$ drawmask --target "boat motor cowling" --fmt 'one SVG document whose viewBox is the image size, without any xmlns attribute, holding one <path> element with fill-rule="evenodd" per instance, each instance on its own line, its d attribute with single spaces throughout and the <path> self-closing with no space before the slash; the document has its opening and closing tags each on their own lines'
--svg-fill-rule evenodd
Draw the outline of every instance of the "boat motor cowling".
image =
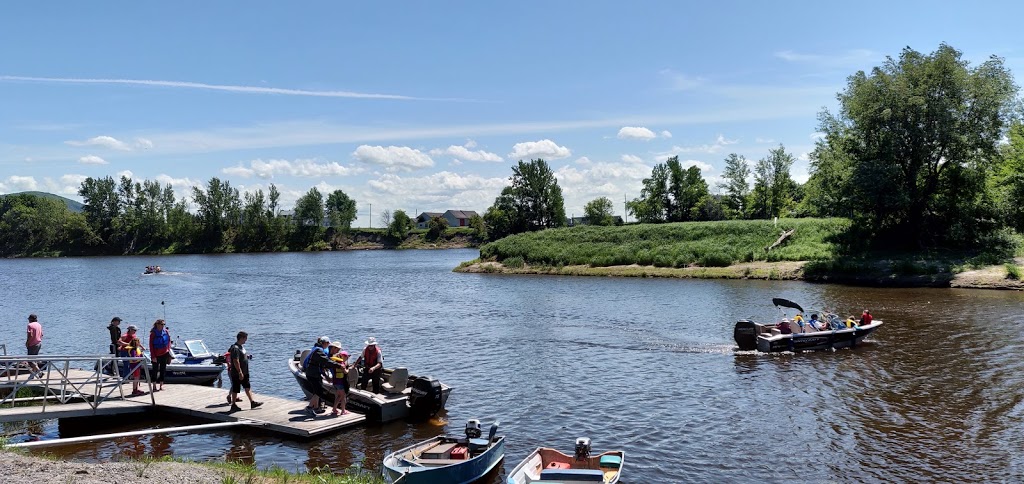
<svg viewBox="0 0 1024 484">
<path fill-rule="evenodd" d="M 471 419 L 467 421 L 465 432 L 468 439 L 480 438 L 482 434 L 482 431 L 479 419 Z"/>
<path fill-rule="evenodd" d="M 410 380 L 409 409 L 409 418 L 412 420 L 425 420 L 437 414 L 443 407 L 443 399 L 442 388 L 440 382 L 430 376 L 422 377 L 418 376 Z"/>
<path fill-rule="evenodd" d="M 575 461 L 585 461 L 590 458 L 591 446 L 591 440 L 586 437 L 581 437 L 576 439 L 575 450 Z"/>
<path fill-rule="evenodd" d="M 738 346 L 741 351 L 751 351 L 757 349 L 758 328 L 755 322 L 748 320 L 742 320 L 736 323 L 734 330 L 734 338 Z"/>
</svg>

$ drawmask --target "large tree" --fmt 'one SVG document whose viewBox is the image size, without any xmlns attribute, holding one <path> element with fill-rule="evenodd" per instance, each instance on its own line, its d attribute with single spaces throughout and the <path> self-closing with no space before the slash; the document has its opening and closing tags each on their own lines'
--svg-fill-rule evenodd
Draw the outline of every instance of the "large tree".
<svg viewBox="0 0 1024 484">
<path fill-rule="evenodd" d="M 513 168 L 513 174 L 510 178 L 511 184 L 503 189 L 493 205 L 487 211 L 484 217 L 490 236 L 495 239 L 516 233 L 564 226 L 566 221 L 563 195 L 556 178 L 547 163 L 542 159 L 536 159 L 529 162 L 520 161 Z"/>
<path fill-rule="evenodd" d="M 241 202 L 238 190 L 230 186 L 230 181 L 222 181 L 216 177 L 212 177 L 209 181 L 205 190 L 200 187 L 193 187 L 193 200 L 197 206 L 199 229 L 199 249 L 203 251 L 220 251 L 228 249 L 233 240 L 234 230 L 238 225 L 241 215 Z"/>
<path fill-rule="evenodd" d="M 999 158 L 998 144 L 1005 132 L 1017 90 L 1012 77 L 1000 58 L 993 57 L 973 68 L 954 47 L 942 43 L 935 52 L 927 55 L 906 47 L 897 59 L 889 58 L 869 74 L 861 71 L 849 77 L 846 90 L 838 94 L 839 113 L 822 112 L 820 129 L 826 136 L 829 157 L 848 161 L 848 174 L 843 175 L 841 169 L 827 172 L 828 177 L 845 177 L 840 184 L 828 188 L 849 193 L 852 210 L 858 228 L 881 240 L 911 243 L 967 244 L 993 226 L 986 223 L 991 205 L 986 199 L 983 173 Z"/>
<path fill-rule="evenodd" d="M 701 216 L 701 206 L 709 195 L 708 185 L 703 178 L 699 167 L 694 166 L 684 169 L 676 155 L 667 159 L 665 163 L 656 165 L 652 170 L 651 177 L 644 179 L 640 197 L 626 204 L 627 210 L 635 216 L 638 221 L 646 223 L 675 222 L 698 220 Z"/>
<path fill-rule="evenodd" d="M 294 228 L 294 242 L 299 249 L 306 249 L 321 240 L 325 230 L 323 224 L 325 216 L 324 199 L 321 192 L 314 186 L 304 195 L 297 200 L 293 214 Z"/>
<path fill-rule="evenodd" d="M 326 208 L 327 214 L 331 227 L 337 230 L 347 231 L 351 228 L 351 223 L 356 219 L 357 209 L 356 201 L 352 199 L 343 191 L 339 189 L 329 193 L 326 202 Z"/>
<path fill-rule="evenodd" d="M 588 224 L 606 226 L 614 225 L 614 217 L 613 203 L 608 197 L 600 197 L 587 203 L 584 208 L 584 216 Z"/>
<path fill-rule="evenodd" d="M 796 184 L 792 179 L 790 173 L 794 158 L 781 144 L 778 148 L 772 149 L 767 157 L 760 159 L 755 166 L 754 173 L 755 184 L 750 196 L 748 214 L 753 218 L 770 218 L 787 215 L 794 206 L 794 196 L 798 188 Z"/>
<path fill-rule="evenodd" d="M 748 181 L 751 171 L 747 160 L 741 155 L 732 152 L 725 160 L 725 166 L 722 176 L 722 182 L 717 186 L 725 190 L 725 196 L 723 202 L 731 218 L 742 218 L 744 211 L 744 207 L 750 192 L 750 186 Z"/>
</svg>

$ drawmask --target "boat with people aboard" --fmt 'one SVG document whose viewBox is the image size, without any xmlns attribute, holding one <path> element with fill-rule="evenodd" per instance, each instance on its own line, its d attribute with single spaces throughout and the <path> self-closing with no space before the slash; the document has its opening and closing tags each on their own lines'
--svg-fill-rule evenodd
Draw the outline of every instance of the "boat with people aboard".
<svg viewBox="0 0 1024 484">
<path fill-rule="evenodd" d="M 466 484 L 476 481 L 487 474 L 503 460 L 505 449 L 504 436 L 495 435 L 500 424 L 497 420 L 492 424 L 486 437 L 482 437 L 481 429 L 479 420 L 472 419 L 467 422 L 465 436 L 451 436 L 441 435 L 412 445 L 388 454 L 383 460 L 383 474 L 386 482 L 400 482 L 404 484 L 435 483 Z"/>
<path fill-rule="evenodd" d="M 828 311 L 810 311 L 811 320 L 803 319 L 804 309 L 798 304 L 784 298 L 772 298 L 773 304 L 782 312 L 782 319 L 777 323 L 760 323 L 750 320 L 741 320 L 736 323 L 734 329 L 734 338 L 740 351 L 781 352 L 809 351 L 855 347 L 860 344 L 883 324 L 883 320 L 875 320 L 866 309 L 860 320 L 853 320 L 852 316 L 843 321 L 836 313 Z M 782 308 L 790 308 L 799 311 L 793 318 L 788 318 Z"/>
<path fill-rule="evenodd" d="M 152 265 L 150 266 L 146 266 L 144 271 L 143 274 L 155 274 L 159 273 L 164 272 L 163 270 L 160 266 L 156 265 Z"/>
<path fill-rule="evenodd" d="M 410 374 L 406 367 L 383 368 L 384 375 L 380 393 L 358 388 L 359 371 L 350 371 L 348 375 L 350 389 L 348 395 L 346 409 L 363 414 L 371 421 L 386 422 L 403 419 L 416 420 L 424 420 L 434 416 L 444 408 L 452 388 L 429 376 L 418 376 Z M 289 359 L 287 363 L 290 371 L 308 400 L 314 396 L 301 364 L 309 354 L 311 350 L 296 351 L 293 358 Z M 327 394 L 333 396 L 336 389 L 329 379 L 321 383 Z"/>
<path fill-rule="evenodd" d="M 172 344 L 171 349 L 171 361 L 167 366 L 165 377 L 165 383 L 204 385 L 209 387 L 222 378 L 222 374 L 226 366 L 223 355 L 217 355 L 211 352 L 201 339 L 185 340 L 183 345 Z M 143 358 L 151 375 L 153 374 L 153 365 L 148 352 L 144 352 Z M 107 366 L 104 371 L 108 374 L 114 374 L 112 367 Z"/>
<path fill-rule="evenodd" d="M 557 482 L 562 483 L 594 483 L 613 484 L 618 482 L 622 474 L 624 462 L 624 451 L 618 450 L 607 451 L 596 455 L 591 454 L 591 442 L 588 437 L 577 438 L 573 455 L 566 454 L 552 448 L 540 447 L 533 451 L 508 474 L 505 484 L 521 484 Z"/>
</svg>

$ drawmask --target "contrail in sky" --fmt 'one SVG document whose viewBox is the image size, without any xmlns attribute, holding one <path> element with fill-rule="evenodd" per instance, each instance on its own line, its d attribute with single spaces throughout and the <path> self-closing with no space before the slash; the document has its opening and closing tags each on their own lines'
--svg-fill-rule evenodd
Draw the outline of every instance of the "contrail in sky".
<svg viewBox="0 0 1024 484">
<path fill-rule="evenodd" d="M 295 96 L 371 99 L 405 100 L 424 101 L 471 101 L 464 99 L 436 98 L 426 98 L 389 94 L 365 93 L 346 91 L 319 91 L 268 87 L 224 85 L 177 81 L 125 79 L 67 78 L 58 78 L 23 76 L 0 75 L 0 81 L 46 82 L 76 84 L 115 84 L 181 88 L 224 91 L 231 92 L 257 94 L 271 94 Z"/>
</svg>

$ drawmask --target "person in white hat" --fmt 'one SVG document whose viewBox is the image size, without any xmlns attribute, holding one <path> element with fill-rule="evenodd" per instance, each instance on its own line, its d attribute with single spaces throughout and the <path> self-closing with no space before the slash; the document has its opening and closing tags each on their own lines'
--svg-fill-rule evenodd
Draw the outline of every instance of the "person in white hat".
<svg viewBox="0 0 1024 484">
<path fill-rule="evenodd" d="M 357 361 L 357 365 L 362 364 L 364 368 L 359 385 L 362 389 L 366 390 L 369 383 L 372 382 L 373 393 L 382 393 L 381 382 L 383 374 L 383 355 L 374 336 L 370 336 L 365 343 L 365 347 L 361 356 Z"/>
</svg>

